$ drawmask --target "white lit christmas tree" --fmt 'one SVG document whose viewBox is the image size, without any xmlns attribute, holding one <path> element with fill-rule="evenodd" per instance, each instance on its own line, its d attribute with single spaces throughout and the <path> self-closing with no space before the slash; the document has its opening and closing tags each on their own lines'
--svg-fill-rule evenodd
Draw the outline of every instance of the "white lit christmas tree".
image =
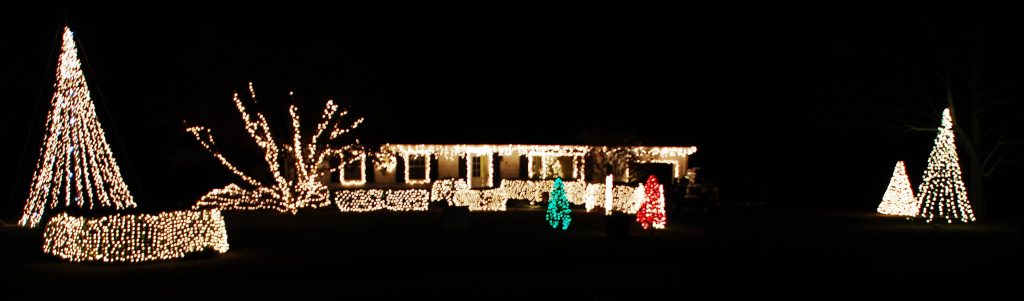
<svg viewBox="0 0 1024 301">
<path fill-rule="evenodd" d="M 877 210 L 879 213 L 891 215 L 910 216 L 917 216 L 920 204 L 915 198 L 906 171 L 905 166 L 903 161 L 898 161 L 894 169 L 889 185 Z"/>
<path fill-rule="evenodd" d="M 33 227 L 39 224 L 46 210 L 60 205 L 91 209 L 95 206 L 125 208 L 136 206 L 121 175 L 99 122 L 81 66 L 72 31 L 65 27 L 61 54 L 58 61 L 55 89 L 47 119 L 45 137 L 26 204 L 19 225 Z"/>
<path fill-rule="evenodd" d="M 952 116 L 948 108 L 943 111 L 943 117 L 941 125 L 928 161 L 928 165 L 919 189 L 921 209 L 920 214 L 928 223 L 937 220 L 943 220 L 949 223 L 956 221 L 965 223 L 975 221 L 975 217 L 968 199 L 956 150 Z"/>
</svg>

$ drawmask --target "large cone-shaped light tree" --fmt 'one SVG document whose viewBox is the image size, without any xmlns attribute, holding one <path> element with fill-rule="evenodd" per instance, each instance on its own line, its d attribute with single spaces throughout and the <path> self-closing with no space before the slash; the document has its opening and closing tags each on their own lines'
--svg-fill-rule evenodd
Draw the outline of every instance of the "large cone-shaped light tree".
<svg viewBox="0 0 1024 301">
<path fill-rule="evenodd" d="M 46 210 L 60 206 L 90 209 L 97 207 L 129 208 L 137 206 L 123 179 L 98 119 L 82 69 L 72 31 L 65 26 L 61 51 L 57 66 L 55 89 L 46 123 L 45 136 L 25 207 L 18 225 L 36 227 L 42 219 Z"/>
<path fill-rule="evenodd" d="M 243 184 L 230 184 L 223 188 L 212 190 L 200 199 L 194 208 L 213 207 L 224 209 L 271 209 L 295 214 L 299 208 L 315 208 L 330 205 L 328 188 L 319 181 L 324 173 L 338 172 L 338 167 L 323 167 L 325 160 L 330 156 L 339 156 L 346 165 L 358 160 L 362 151 L 357 140 L 342 147 L 333 149 L 328 145 L 327 141 L 337 141 L 344 135 L 357 128 L 364 121 L 360 116 L 344 126 L 343 118 L 348 114 L 347 110 L 339 111 L 339 106 L 328 99 L 316 129 L 308 138 L 303 138 L 298 107 L 293 104 L 289 107 L 292 135 L 290 144 L 282 143 L 274 138 L 266 118 L 261 112 L 250 113 L 236 91 L 232 99 L 245 124 L 245 129 L 263 154 L 264 160 L 272 181 L 265 183 L 241 171 L 218 150 L 210 130 L 201 126 L 194 126 L 187 129 L 221 164 L 241 179 Z M 249 87 L 250 98 L 255 102 L 256 96 L 251 81 Z M 289 167 L 294 171 L 294 176 L 284 173 Z"/>
<path fill-rule="evenodd" d="M 895 167 L 888 187 L 883 196 L 882 201 L 877 208 L 877 212 L 890 215 L 911 216 L 917 216 L 920 204 L 914 196 L 906 171 L 905 166 L 903 161 L 898 161 Z"/>
<path fill-rule="evenodd" d="M 933 146 L 919 191 L 919 202 L 921 206 L 919 215 L 929 222 L 937 220 L 949 223 L 956 222 L 971 222 L 976 220 L 970 203 L 968 199 L 957 152 L 953 130 L 953 122 L 950 109 L 946 108 L 942 114 L 942 122 Z"/>
</svg>

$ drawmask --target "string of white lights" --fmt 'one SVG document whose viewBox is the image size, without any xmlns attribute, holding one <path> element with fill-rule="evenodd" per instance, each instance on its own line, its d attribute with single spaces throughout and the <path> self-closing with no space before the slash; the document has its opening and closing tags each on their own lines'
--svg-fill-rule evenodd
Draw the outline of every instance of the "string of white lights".
<svg viewBox="0 0 1024 301">
<path fill-rule="evenodd" d="M 604 206 L 606 215 L 611 215 L 612 211 L 610 209 L 613 205 L 613 175 L 609 174 L 606 177 L 604 190 L 605 192 L 605 199 Z"/>
<path fill-rule="evenodd" d="M 189 253 L 211 250 L 221 253 L 228 251 L 229 247 L 224 220 L 218 210 L 160 212 L 156 215 L 146 214 L 119 214 L 94 218 L 76 217 L 63 213 L 55 216 L 47 223 L 44 235 L 43 252 L 71 261 L 134 262 L 180 258 Z"/>
<path fill-rule="evenodd" d="M 465 156 L 468 153 L 497 153 L 501 156 L 509 156 L 515 154 L 526 155 L 524 154 L 541 155 L 564 156 L 581 156 L 586 154 L 590 147 L 586 146 L 562 145 L 494 145 L 480 144 L 476 145 L 458 144 L 449 145 L 421 144 L 414 145 L 410 144 L 385 144 L 380 147 L 380 151 L 395 154 L 433 154 L 445 159 L 453 159 Z"/>
</svg>

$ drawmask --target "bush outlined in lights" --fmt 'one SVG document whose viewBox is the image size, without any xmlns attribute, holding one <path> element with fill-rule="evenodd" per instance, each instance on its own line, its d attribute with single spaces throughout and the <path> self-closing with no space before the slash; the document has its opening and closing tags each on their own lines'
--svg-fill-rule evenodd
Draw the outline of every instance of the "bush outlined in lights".
<svg viewBox="0 0 1024 301">
<path fill-rule="evenodd" d="M 917 215 L 921 205 L 915 197 L 905 169 L 904 161 L 898 161 L 894 169 L 890 182 L 881 202 L 877 208 L 877 212 L 882 214 L 904 216 L 912 217 Z"/>
<path fill-rule="evenodd" d="M 966 192 L 955 144 L 952 116 L 949 107 L 943 111 L 941 126 L 938 128 L 938 132 L 919 190 L 919 195 L 921 207 L 920 216 L 925 218 L 926 222 L 931 222 L 938 219 L 951 223 L 955 221 L 968 223 L 976 220 Z"/>
<path fill-rule="evenodd" d="M 82 69 L 72 31 L 65 26 L 62 47 L 57 66 L 55 89 L 46 123 L 46 129 L 40 156 L 33 176 L 28 199 L 18 224 L 22 226 L 36 227 L 42 219 L 45 210 L 54 208 L 60 204 L 91 210 L 95 206 L 120 209 L 136 207 L 135 203 L 123 179 L 98 119 Z"/>
<path fill-rule="evenodd" d="M 655 176 L 651 174 L 647 180 L 644 189 L 646 197 L 645 201 L 641 204 L 636 216 L 638 222 L 644 229 L 648 229 L 652 227 L 656 229 L 664 229 L 666 223 L 664 189 L 663 185 L 659 184 Z"/>
<path fill-rule="evenodd" d="M 561 178 L 556 178 L 549 195 L 546 217 L 547 222 L 555 229 L 567 230 L 571 221 L 571 211 L 568 200 L 566 196 L 565 189 Z"/>
<path fill-rule="evenodd" d="M 150 214 L 118 214 L 92 218 L 76 217 L 63 213 L 55 216 L 48 221 L 44 234 L 43 252 L 74 262 L 87 261 L 114 262 L 137 262 L 181 258 L 190 253 L 212 250 L 219 253 L 228 252 L 229 246 L 223 217 L 217 209 L 209 210 L 190 210 L 165 212 L 154 215 Z"/>
</svg>

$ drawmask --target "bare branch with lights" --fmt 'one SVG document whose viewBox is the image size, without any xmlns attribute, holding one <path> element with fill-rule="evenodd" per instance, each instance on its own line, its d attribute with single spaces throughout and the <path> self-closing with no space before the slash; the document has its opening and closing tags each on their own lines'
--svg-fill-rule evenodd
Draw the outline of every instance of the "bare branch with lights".
<svg viewBox="0 0 1024 301">
<path fill-rule="evenodd" d="M 330 205 L 329 191 L 319 178 L 325 173 L 339 172 L 339 167 L 323 167 L 323 163 L 330 156 L 340 156 L 344 165 L 365 158 L 365 154 L 357 139 L 352 143 L 331 149 L 328 143 L 337 141 L 357 128 L 364 121 L 361 117 L 347 123 L 343 121 L 349 110 L 340 110 L 333 100 L 328 100 L 315 130 L 309 138 L 303 137 L 298 107 L 293 104 L 289 106 L 292 138 L 289 145 L 275 139 L 265 115 L 259 112 L 250 113 L 237 92 L 233 96 L 233 101 L 245 124 L 245 129 L 261 151 L 272 179 L 272 183 L 263 183 L 235 167 L 216 147 L 210 130 L 201 126 L 194 126 L 186 129 L 195 136 L 196 140 L 222 164 L 243 181 L 242 185 L 234 184 L 210 191 L 197 202 L 195 208 L 210 207 L 247 210 L 272 209 L 295 214 L 299 208 L 316 208 Z M 256 97 L 253 85 L 249 83 L 250 98 L 255 102 Z M 282 170 L 295 170 L 294 176 L 285 174 Z"/>
</svg>

